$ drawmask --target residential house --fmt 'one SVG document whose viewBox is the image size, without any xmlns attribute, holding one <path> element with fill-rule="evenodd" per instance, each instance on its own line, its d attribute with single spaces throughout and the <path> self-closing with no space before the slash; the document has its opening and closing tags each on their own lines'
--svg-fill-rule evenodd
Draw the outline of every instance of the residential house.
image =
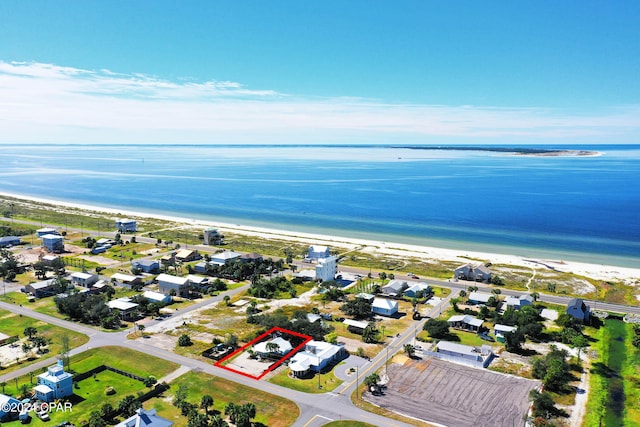
<svg viewBox="0 0 640 427">
<path fill-rule="evenodd" d="M 335 278 L 337 270 L 337 256 L 328 256 L 330 257 L 318 259 L 316 264 L 315 273 L 315 280 L 323 282 L 328 281 L 333 281 Z"/>
<path fill-rule="evenodd" d="M 171 303 L 172 299 L 170 295 L 166 295 L 162 293 L 151 291 L 146 291 L 141 295 L 152 303 L 156 303 L 167 304 Z"/>
<path fill-rule="evenodd" d="M 111 276 L 111 280 L 115 280 L 118 285 L 129 288 L 133 288 L 138 287 L 142 285 L 142 278 L 137 276 L 119 273 L 116 273 Z"/>
<path fill-rule="evenodd" d="M 46 248 L 50 252 L 57 253 L 64 252 L 64 237 L 59 235 L 51 234 L 46 234 L 41 236 L 42 242 L 42 246 Z"/>
<path fill-rule="evenodd" d="M 203 274 L 207 274 L 209 270 L 208 265 L 209 267 L 209 263 L 205 261 L 201 261 L 203 262 L 196 263 L 193 267 L 193 271 L 197 273 Z"/>
<path fill-rule="evenodd" d="M 495 324 L 494 327 L 494 334 L 496 338 L 497 341 L 500 342 L 504 343 L 505 339 L 504 335 L 509 332 L 514 332 L 517 328 L 517 327 L 499 324 Z"/>
<path fill-rule="evenodd" d="M 307 343 L 303 351 L 299 352 L 290 359 L 289 367 L 294 377 L 300 377 L 304 376 L 310 372 L 320 372 L 328 366 L 345 358 L 348 354 L 342 345 L 336 345 L 321 341 L 312 340 Z"/>
<path fill-rule="evenodd" d="M 320 315 L 312 313 L 307 313 L 306 316 L 307 320 L 311 323 L 314 323 L 318 321 L 322 322 L 322 318 Z"/>
<path fill-rule="evenodd" d="M 57 287 L 54 280 L 46 280 L 41 282 L 31 283 L 25 286 L 25 292 L 34 296 L 37 298 L 41 298 L 54 295 L 57 293 Z"/>
<path fill-rule="evenodd" d="M 482 326 L 483 320 L 474 317 L 470 315 L 455 315 L 450 317 L 447 321 L 450 327 L 474 332 L 478 332 Z"/>
<path fill-rule="evenodd" d="M 454 274 L 454 279 L 459 280 L 464 280 L 485 282 L 489 282 L 491 279 L 492 273 L 489 268 L 482 264 L 473 265 L 469 263 L 461 266 L 455 269 Z"/>
<path fill-rule="evenodd" d="M 253 346 L 254 350 L 259 356 L 263 357 L 275 354 L 279 356 L 283 356 L 290 352 L 293 348 L 290 342 L 285 339 L 281 337 L 277 337 L 271 340 L 263 341 L 258 343 Z M 277 346 L 277 350 L 270 351 L 267 346 L 269 344 L 274 344 Z"/>
<path fill-rule="evenodd" d="M 58 235 L 59 233 L 55 228 L 51 228 L 45 227 L 47 228 L 43 228 L 36 230 L 36 235 L 39 239 L 40 238 L 45 235 L 50 234 L 54 235 Z"/>
<path fill-rule="evenodd" d="M 60 259 L 61 258 L 57 255 L 50 254 L 44 255 L 40 254 L 42 255 L 40 259 L 42 262 L 49 266 L 52 266 L 56 261 Z"/>
<path fill-rule="evenodd" d="M 391 316 L 395 315 L 398 311 L 398 303 L 399 302 L 384 298 L 374 298 L 373 302 L 371 307 L 372 313 L 387 316 Z"/>
<path fill-rule="evenodd" d="M 91 286 L 89 290 L 93 293 L 96 294 L 104 292 L 108 289 L 109 283 L 108 283 L 104 280 L 98 280 L 97 282 L 92 285 Z"/>
<path fill-rule="evenodd" d="M 128 219 L 117 219 L 115 223 L 116 230 L 121 233 L 125 233 L 136 232 L 137 230 L 137 222 L 136 220 Z"/>
<path fill-rule="evenodd" d="M 316 279 L 316 271 L 311 269 L 303 269 L 293 274 L 293 276 L 301 279 L 304 281 L 311 281 Z"/>
<path fill-rule="evenodd" d="M 129 298 L 121 298 L 109 301 L 106 303 L 108 307 L 114 310 L 118 310 L 120 318 L 123 320 L 131 320 L 135 319 L 138 315 L 138 304 L 131 302 Z"/>
<path fill-rule="evenodd" d="M 418 298 L 419 295 L 426 296 L 432 293 L 431 286 L 423 282 L 419 282 L 421 283 L 416 283 L 412 285 L 404 291 L 404 296 L 411 298 Z"/>
<path fill-rule="evenodd" d="M 367 322 L 352 320 L 354 319 L 344 319 L 343 324 L 347 325 L 347 328 L 350 332 L 362 335 L 365 329 L 367 328 L 368 324 Z"/>
<path fill-rule="evenodd" d="M 236 259 L 241 257 L 241 254 L 233 251 L 225 251 L 211 255 L 210 263 L 216 265 L 221 265 L 219 266 L 225 265 Z"/>
<path fill-rule="evenodd" d="M 69 278 L 72 284 L 78 286 L 89 288 L 100 279 L 97 275 L 89 273 L 79 272 L 75 272 L 70 274 Z"/>
<path fill-rule="evenodd" d="M 59 360 L 56 364 L 49 367 L 47 371 L 37 376 L 37 384 L 34 388 L 36 398 L 46 402 L 52 402 L 57 399 L 61 399 L 73 395 L 73 375 L 64 371 L 63 360 Z"/>
<path fill-rule="evenodd" d="M 305 260 L 309 262 L 312 261 L 316 261 L 320 259 L 328 258 L 330 255 L 330 249 L 328 246 L 310 245 Z"/>
<path fill-rule="evenodd" d="M 389 281 L 386 285 L 381 288 L 381 292 L 386 295 L 393 296 L 397 296 L 402 294 L 405 290 L 409 288 L 409 285 L 407 281 L 398 279 L 394 279 Z"/>
<path fill-rule="evenodd" d="M 475 291 L 474 292 L 470 292 L 467 299 L 467 303 L 473 305 L 480 305 L 484 304 L 486 305 L 489 301 L 491 297 L 496 297 L 492 293 Z"/>
<path fill-rule="evenodd" d="M 5 237 L 0 237 L 0 247 L 9 247 L 19 245 L 21 242 L 20 238 L 16 236 L 3 236 Z"/>
<path fill-rule="evenodd" d="M 0 422 L 7 422 L 18 419 L 18 410 L 23 404 L 18 400 L 8 395 L 0 394 Z"/>
<path fill-rule="evenodd" d="M 160 268 L 160 264 L 157 260 L 140 259 L 132 261 L 132 268 L 137 269 L 143 272 L 152 274 L 158 272 Z"/>
<path fill-rule="evenodd" d="M 175 255 L 175 259 L 180 262 L 189 262 L 198 260 L 202 258 L 201 254 L 196 250 L 193 250 L 183 249 L 178 251 Z"/>
<path fill-rule="evenodd" d="M 511 296 L 507 296 L 503 305 L 508 309 L 510 308 L 514 310 L 517 310 L 525 306 L 529 306 L 533 305 L 534 301 L 533 297 L 529 294 L 524 294 L 517 297 Z"/>
<path fill-rule="evenodd" d="M 146 410 L 142 408 L 139 408 L 134 415 L 115 425 L 115 427 L 172 427 L 173 422 L 158 416 L 155 409 Z"/>
<path fill-rule="evenodd" d="M 362 292 L 355 295 L 355 298 L 360 298 L 370 303 L 372 303 L 375 298 L 375 295 L 367 293 Z"/>
<path fill-rule="evenodd" d="M 190 284 L 201 290 L 206 287 L 207 287 L 209 283 L 209 279 L 206 277 L 191 274 L 187 275 L 187 277 L 188 281 L 189 279 Z"/>
<path fill-rule="evenodd" d="M 575 318 L 583 322 L 589 320 L 590 314 L 590 307 L 585 304 L 583 300 L 578 298 L 574 298 L 569 302 L 567 306 L 566 313 Z"/>
<path fill-rule="evenodd" d="M 241 261 L 249 263 L 254 262 L 252 263 L 257 263 L 263 261 L 263 256 L 258 253 L 254 252 L 250 253 L 246 253 L 241 255 L 240 257 Z"/>
<path fill-rule="evenodd" d="M 449 361 L 475 367 L 487 367 L 492 359 L 494 355 L 490 346 L 486 345 L 479 347 L 474 347 L 446 341 L 439 341 L 436 345 L 436 352 L 429 352 L 429 354 Z"/>
<path fill-rule="evenodd" d="M 190 283 L 189 279 L 185 277 L 179 277 L 163 273 L 159 275 L 156 279 L 158 283 L 159 288 L 159 292 L 165 294 L 170 295 L 172 290 L 176 292 L 174 293 L 179 296 L 184 297 L 188 296 L 189 291 Z"/>
<path fill-rule="evenodd" d="M 204 230 L 203 235 L 203 243 L 206 245 L 218 245 L 222 244 L 224 236 L 218 232 L 218 230 L 214 228 L 209 228 Z"/>
</svg>

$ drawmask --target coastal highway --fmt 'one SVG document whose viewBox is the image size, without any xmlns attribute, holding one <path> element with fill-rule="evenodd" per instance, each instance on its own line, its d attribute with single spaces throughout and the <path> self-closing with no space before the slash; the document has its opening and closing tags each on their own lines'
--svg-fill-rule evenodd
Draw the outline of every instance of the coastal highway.
<svg viewBox="0 0 640 427">
<path fill-rule="evenodd" d="M 528 292 L 521 290 L 513 290 L 472 281 L 463 281 L 441 280 L 429 278 L 413 279 L 411 277 L 394 273 L 396 279 L 406 280 L 410 282 L 424 282 L 432 286 L 447 288 L 451 289 L 454 298 L 457 296 L 460 290 L 468 291 L 469 286 L 477 286 L 481 291 L 491 292 L 492 289 L 500 289 L 501 295 L 518 296 Z M 640 315 L 640 305 L 631 305 L 617 304 L 587 299 L 583 299 L 586 304 L 593 310 L 607 311 L 620 314 L 633 314 Z M 537 291 L 539 295 L 538 301 L 561 305 L 567 305 L 573 297 L 550 294 Z M 362 274 L 365 278 L 368 273 L 368 269 L 340 266 L 340 270 L 352 274 Z"/>
</svg>

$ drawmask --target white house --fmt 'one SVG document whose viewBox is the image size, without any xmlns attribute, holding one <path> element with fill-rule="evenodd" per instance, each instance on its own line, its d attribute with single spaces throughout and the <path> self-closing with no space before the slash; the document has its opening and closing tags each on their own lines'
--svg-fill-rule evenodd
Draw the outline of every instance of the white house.
<svg viewBox="0 0 640 427">
<path fill-rule="evenodd" d="M 367 328 L 368 324 L 367 322 L 352 320 L 354 319 L 344 319 L 343 324 L 347 325 L 347 328 L 350 332 L 358 334 L 362 334 L 365 329 Z"/>
<path fill-rule="evenodd" d="M 206 277 L 190 274 L 187 277 L 187 278 L 191 284 L 201 289 L 202 288 L 207 286 L 210 280 Z"/>
<path fill-rule="evenodd" d="M 331 344 L 326 342 L 312 340 L 306 344 L 305 349 L 293 356 L 289 363 L 289 367 L 295 377 L 300 377 L 310 372 L 320 372 L 327 366 L 340 360 L 345 357 L 347 353 L 343 346 Z"/>
<path fill-rule="evenodd" d="M 504 304 L 507 309 L 509 308 L 517 310 L 525 306 L 529 306 L 533 305 L 534 301 L 533 297 L 529 294 L 523 294 L 518 297 L 508 296 L 506 298 Z"/>
<path fill-rule="evenodd" d="M 469 304 L 487 304 L 490 298 L 495 296 L 493 294 L 485 292 L 474 291 L 474 292 L 469 293 L 467 300 Z"/>
<path fill-rule="evenodd" d="M 491 347 L 487 345 L 484 345 L 480 347 L 474 347 L 446 341 L 439 341 L 436 346 L 437 352 L 431 354 L 452 362 L 463 364 L 476 367 L 487 367 L 493 357 L 493 353 Z"/>
<path fill-rule="evenodd" d="M 233 260 L 241 257 L 241 254 L 233 251 L 223 251 L 225 252 L 218 253 L 211 255 L 210 262 L 212 264 L 221 266 L 227 264 Z"/>
<path fill-rule="evenodd" d="M 73 375 L 64 371 L 64 366 L 62 360 L 58 360 L 56 364 L 49 367 L 47 371 L 37 376 L 37 384 L 34 388 L 37 398 L 45 402 L 49 402 L 69 396 L 73 395 Z"/>
<path fill-rule="evenodd" d="M 138 304 L 130 301 L 130 299 L 125 297 L 119 299 L 111 300 L 106 303 L 109 308 L 116 310 L 118 310 L 121 319 L 125 320 L 129 320 L 135 318 L 138 314 L 138 309 L 137 311 Z"/>
<path fill-rule="evenodd" d="M 43 228 L 36 230 L 36 236 L 40 238 L 41 237 L 48 234 L 54 235 L 58 235 L 59 234 L 57 230 L 54 228 L 50 228 L 46 227 L 44 228 Z"/>
<path fill-rule="evenodd" d="M 404 291 L 404 296 L 411 298 L 417 298 L 419 294 L 426 295 L 431 292 L 431 288 L 428 284 L 423 282 L 419 282 L 412 285 Z"/>
<path fill-rule="evenodd" d="M 174 293 L 179 296 L 187 296 L 189 291 L 190 282 L 188 278 L 175 276 L 163 273 L 158 275 L 156 279 L 158 283 L 159 288 L 159 292 L 164 293 L 162 294 L 170 295 L 172 290 L 176 292 Z"/>
<path fill-rule="evenodd" d="M 137 230 L 137 222 L 136 220 L 128 219 L 124 218 L 126 219 L 117 219 L 115 224 L 117 232 L 136 232 Z"/>
<path fill-rule="evenodd" d="M 310 260 L 317 260 L 330 257 L 330 248 L 327 246 L 315 245 L 311 245 L 308 249 L 307 258 L 308 262 Z"/>
<path fill-rule="evenodd" d="M 447 321 L 451 327 L 477 332 L 481 327 L 484 322 L 480 319 L 474 317 L 470 315 L 455 315 L 450 317 Z"/>
<path fill-rule="evenodd" d="M 87 287 L 88 288 L 99 280 L 98 275 L 88 273 L 80 272 L 73 272 L 69 277 L 71 283 L 77 286 Z"/>
<path fill-rule="evenodd" d="M 386 285 L 381 288 L 381 292 L 387 295 L 394 296 L 398 295 L 400 293 L 409 288 L 408 282 L 404 280 L 395 279 L 389 281 Z"/>
<path fill-rule="evenodd" d="M 140 407 L 133 416 L 115 425 L 115 427 L 172 427 L 173 422 L 158 416 L 155 409 L 146 410 Z"/>
<path fill-rule="evenodd" d="M 292 349 L 290 342 L 281 337 L 277 337 L 267 341 L 263 341 L 254 345 L 254 351 L 262 356 L 266 356 L 272 354 L 277 354 L 283 356 L 290 352 Z M 267 344 L 273 344 L 277 345 L 277 350 L 271 351 L 267 349 Z"/>
<path fill-rule="evenodd" d="M 504 325 L 500 324 L 495 324 L 494 327 L 494 334 L 498 342 L 505 342 L 505 339 L 504 334 L 508 333 L 509 332 L 514 332 L 517 328 L 513 326 Z"/>
<path fill-rule="evenodd" d="M 399 302 L 384 298 L 374 298 L 372 305 L 372 313 L 387 316 L 392 316 L 398 312 L 398 303 Z"/>
<path fill-rule="evenodd" d="M 337 270 L 337 256 L 328 256 L 330 257 L 318 259 L 315 270 L 315 279 L 319 281 L 330 281 L 334 280 Z"/>
<path fill-rule="evenodd" d="M 171 296 L 161 293 L 152 291 L 146 291 L 141 295 L 152 303 L 159 303 L 166 304 L 171 303 L 172 299 L 171 300 Z"/>
</svg>

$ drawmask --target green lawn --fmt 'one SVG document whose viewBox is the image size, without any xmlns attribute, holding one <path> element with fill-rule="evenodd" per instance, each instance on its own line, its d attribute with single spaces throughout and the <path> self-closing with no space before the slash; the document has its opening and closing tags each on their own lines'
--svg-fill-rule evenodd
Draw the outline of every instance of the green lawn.
<svg viewBox="0 0 640 427">
<path fill-rule="evenodd" d="M 91 349 L 71 358 L 71 370 L 78 372 L 85 372 L 93 368 L 102 364 L 111 366 L 144 377 L 152 375 L 159 379 L 178 368 L 178 364 L 161 359 L 123 347 L 117 346 L 110 346 Z"/>
<path fill-rule="evenodd" d="M 282 367 L 278 369 L 276 374 L 268 380 L 269 382 L 298 391 L 309 393 L 324 393 L 332 391 L 343 382 L 335 376 L 333 370 L 320 374 L 318 379 L 318 373 L 311 378 L 306 379 L 292 378 L 288 375 L 290 370 L 286 367 Z"/>
<path fill-rule="evenodd" d="M 633 335 L 632 326 L 616 319 L 606 319 L 603 327 L 599 328 L 594 334 L 597 341 L 591 344 L 591 349 L 597 351 L 598 359 L 592 362 L 590 370 L 591 374 L 589 396 L 584 426 L 612 425 L 640 425 L 640 408 L 638 404 L 640 393 L 640 351 L 632 346 L 631 341 Z"/>
<path fill-rule="evenodd" d="M 167 398 L 155 398 L 144 404 L 145 408 L 155 408 L 159 415 L 174 422 L 175 427 L 187 426 L 187 420 L 172 404 L 173 397 L 180 384 L 185 384 L 188 388 L 188 396 L 186 400 L 195 404 L 199 404 L 201 397 L 206 394 L 212 396 L 214 400 L 214 405 L 210 412 L 218 411 L 224 413 L 224 408 L 230 401 L 236 404 L 255 403 L 257 415 L 255 421 L 269 427 L 284 427 L 292 425 L 300 414 L 299 409 L 295 403 L 284 398 L 254 389 L 220 378 L 197 372 L 190 372 L 171 382 L 171 388 L 165 393 Z"/>
<path fill-rule="evenodd" d="M 0 322 L 3 333 L 10 336 L 17 335 L 21 338 L 24 338 L 24 329 L 28 327 L 35 327 L 38 335 L 42 336 L 50 341 L 48 347 L 49 351 L 40 357 L 47 358 L 57 355 L 62 352 L 62 343 L 61 338 L 65 335 L 69 337 L 69 344 L 72 349 L 85 344 L 89 339 L 86 335 L 57 326 L 52 325 L 29 317 L 23 316 L 4 310 L 0 310 Z M 15 364 L 4 366 L 1 372 L 4 374 L 37 362 L 40 359 L 35 359 L 30 361 L 22 361 L 17 365 Z"/>
</svg>

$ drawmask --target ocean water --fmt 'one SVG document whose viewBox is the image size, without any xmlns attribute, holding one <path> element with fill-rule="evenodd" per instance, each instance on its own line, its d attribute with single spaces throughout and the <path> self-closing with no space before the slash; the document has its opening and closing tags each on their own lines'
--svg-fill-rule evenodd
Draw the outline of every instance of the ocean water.
<svg viewBox="0 0 640 427">
<path fill-rule="evenodd" d="M 570 148 L 600 151 L 602 155 L 569 157 L 525 156 L 502 152 L 459 150 L 427 150 L 372 146 L 157 146 L 153 145 L 22 146 L 1 145 L 0 191 L 74 202 L 240 224 L 459 249 L 477 250 L 640 267 L 640 146 L 595 146 Z"/>
</svg>

